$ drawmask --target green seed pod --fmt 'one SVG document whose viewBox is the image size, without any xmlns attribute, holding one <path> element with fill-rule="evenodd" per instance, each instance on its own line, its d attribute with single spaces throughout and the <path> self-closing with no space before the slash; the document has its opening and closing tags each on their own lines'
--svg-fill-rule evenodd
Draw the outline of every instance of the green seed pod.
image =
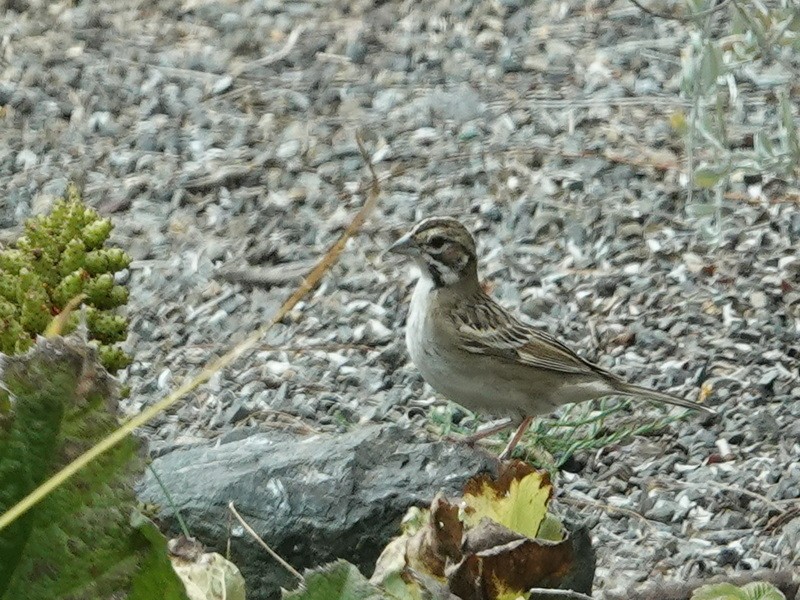
<svg viewBox="0 0 800 600">
<path fill-rule="evenodd" d="M 18 277 L 8 272 L 0 271 L 0 300 L 14 301 L 17 295 Z"/>
<path fill-rule="evenodd" d="M 110 299 L 111 306 L 108 308 L 115 308 L 126 304 L 129 297 L 129 293 L 127 288 L 123 286 L 119 285 L 115 285 L 111 290 Z"/>
<path fill-rule="evenodd" d="M 117 272 L 125 269 L 129 267 L 131 262 L 130 256 L 122 250 L 118 248 L 110 248 L 101 250 L 107 258 L 108 264 L 108 272 Z"/>
<path fill-rule="evenodd" d="M 13 350 L 10 352 L 13 354 L 21 354 L 27 351 L 33 344 L 33 339 L 27 335 L 24 334 L 17 340 Z"/>
<path fill-rule="evenodd" d="M 0 297 L 0 324 L 1 324 L 7 321 L 12 321 L 16 316 L 16 306 L 12 303 Z"/>
<path fill-rule="evenodd" d="M 103 345 L 98 348 L 98 353 L 100 361 L 110 373 L 126 367 L 131 364 L 132 358 L 126 353 L 118 347 L 114 346 L 107 346 Z"/>
<path fill-rule="evenodd" d="M 123 340 L 126 334 L 127 324 L 127 320 L 120 315 L 116 315 L 102 311 L 94 310 L 87 310 L 87 320 L 90 336 L 94 339 L 106 344 L 110 344 Z"/>
<path fill-rule="evenodd" d="M 101 247 L 108 237 L 113 227 L 112 222 L 108 219 L 100 219 L 90 223 L 84 227 L 81 235 L 88 249 L 96 249 Z"/>
<path fill-rule="evenodd" d="M 28 335 L 24 330 L 17 320 L 11 319 L 8 320 L 0 319 L 0 351 L 7 354 L 11 354 L 16 353 L 16 349 L 20 341 L 26 339 L 30 339 Z"/>
<path fill-rule="evenodd" d="M 53 231 L 58 234 L 57 238 L 63 246 L 73 239 L 81 239 L 83 230 L 85 223 L 80 214 L 76 206 L 65 204 L 60 214 L 56 215 L 55 213 L 51 215 L 51 222 L 53 226 Z"/>
<path fill-rule="evenodd" d="M 62 308 L 71 300 L 83 292 L 84 283 L 86 276 L 84 269 L 79 269 L 63 278 L 52 294 L 55 304 L 58 308 Z"/>
<path fill-rule="evenodd" d="M 17 293 L 17 302 L 20 306 L 24 304 L 27 299 L 33 294 L 36 302 L 45 301 L 46 297 L 44 290 L 44 286 L 38 275 L 29 268 L 26 267 L 21 269 L 18 276 Z"/>
<path fill-rule="evenodd" d="M 64 202 L 75 203 L 80 203 L 81 201 L 80 193 L 77 187 L 74 183 L 70 182 L 67 187 Z"/>
<path fill-rule="evenodd" d="M 111 270 L 109 267 L 109 262 L 107 252 L 103 250 L 94 250 L 87 253 L 85 261 L 85 267 L 89 274 L 94 275 L 98 275 L 103 273 L 107 273 Z"/>
<path fill-rule="evenodd" d="M 20 324 L 26 331 L 32 334 L 40 334 L 45 330 L 52 319 L 52 316 L 47 304 L 41 301 L 37 301 L 37 294 L 32 293 L 23 304 L 20 316 Z"/>
<path fill-rule="evenodd" d="M 112 229 L 112 223 L 84 204 L 76 188 L 69 186 L 64 199 L 56 200 L 49 215 L 33 217 L 26 222 L 24 234 L 12 247 L 0 251 L 0 350 L 7 352 L 24 351 L 68 302 L 83 293 L 87 295 L 85 310 L 90 332 L 106 357 L 103 364 L 112 371 L 130 364 L 130 358 L 121 349 L 104 346 L 126 338 L 128 323 L 125 318 L 106 311 L 127 304 L 128 292 L 124 286 L 115 284 L 113 274 L 130 266 L 131 258 L 121 249 L 103 247 Z M 79 324 L 84 311 L 75 311 L 68 318 L 64 331 L 73 331 Z"/>
<path fill-rule="evenodd" d="M 114 283 L 113 275 L 108 273 L 104 273 L 87 281 L 84 286 L 84 292 L 86 293 L 89 304 L 101 308 L 110 303 L 110 298 Z"/>
<path fill-rule="evenodd" d="M 85 264 L 87 254 L 85 246 L 82 240 L 76 238 L 69 241 L 66 245 L 61 255 L 58 270 L 60 275 L 64 276 L 74 272 Z"/>
<path fill-rule="evenodd" d="M 18 274 L 22 268 L 26 266 L 28 263 L 23 252 L 18 249 L 6 249 L 0 253 L 0 271 L 2 271 L 13 274 Z"/>
</svg>

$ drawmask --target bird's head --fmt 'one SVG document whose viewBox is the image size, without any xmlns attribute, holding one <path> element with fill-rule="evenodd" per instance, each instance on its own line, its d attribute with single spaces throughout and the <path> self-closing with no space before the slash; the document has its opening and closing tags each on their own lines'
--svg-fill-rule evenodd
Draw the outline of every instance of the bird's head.
<svg viewBox="0 0 800 600">
<path fill-rule="evenodd" d="M 407 233 L 398 239 L 388 250 L 412 257 L 421 269 L 423 276 L 428 276 L 436 287 L 447 287 L 462 284 L 477 284 L 477 269 L 476 246 L 474 239 L 468 230 L 457 219 L 446 217 L 432 217 L 420 221 Z"/>
</svg>

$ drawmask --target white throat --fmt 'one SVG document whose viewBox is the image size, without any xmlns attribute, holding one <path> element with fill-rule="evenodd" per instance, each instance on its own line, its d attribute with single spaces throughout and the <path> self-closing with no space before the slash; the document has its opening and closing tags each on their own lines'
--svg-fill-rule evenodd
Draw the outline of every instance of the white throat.
<svg viewBox="0 0 800 600">
<path fill-rule="evenodd" d="M 449 266 L 437 261 L 428 262 L 425 258 L 418 258 L 418 264 L 421 279 L 427 279 L 432 287 L 443 286 L 450 286 L 459 282 L 460 278 L 460 273 Z"/>
</svg>

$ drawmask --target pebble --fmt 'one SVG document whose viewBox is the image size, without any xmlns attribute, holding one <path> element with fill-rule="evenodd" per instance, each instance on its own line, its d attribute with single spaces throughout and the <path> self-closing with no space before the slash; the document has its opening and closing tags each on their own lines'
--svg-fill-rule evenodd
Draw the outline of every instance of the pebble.
<svg viewBox="0 0 800 600">
<path fill-rule="evenodd" d="M 647 518 L 664 523 L 670 522 L 674 517 L 678 507 L 676 503 L 670 500 L 659 498 L 655 502 L 651 508 L 645 512 L 644 516 Z"/>
</svg>

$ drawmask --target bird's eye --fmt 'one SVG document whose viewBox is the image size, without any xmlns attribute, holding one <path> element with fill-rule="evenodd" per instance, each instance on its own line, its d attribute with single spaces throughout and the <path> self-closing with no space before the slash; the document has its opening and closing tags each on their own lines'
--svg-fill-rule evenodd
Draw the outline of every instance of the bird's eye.
<svg viewBox="0 0 800 600">
<path fill-rule="evenodd" d="M 436 249 L 441 249 L 444 245 L 446 241 L 444 237 L 440 236 L 434 236 L 429 240 L 428 244 L 431 248 Z"/>
</svg>

